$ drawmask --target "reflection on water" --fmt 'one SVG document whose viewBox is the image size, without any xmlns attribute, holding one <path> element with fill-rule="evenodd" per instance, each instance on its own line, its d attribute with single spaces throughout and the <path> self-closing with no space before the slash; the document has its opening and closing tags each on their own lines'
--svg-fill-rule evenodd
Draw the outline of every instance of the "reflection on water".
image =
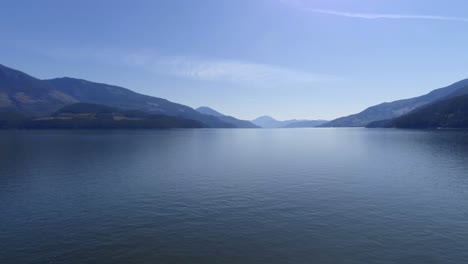
<svg viewBox="0 0 468 264">
<path fill-rule="evenodd" d="M 468 258 L 468 142 L 468 133 L 461 131 L 424 131 L 345 129 L 232 129 L 203 129 L 197 130 L 133 131 L 0 131 L 0 263 L 464 263 Z"/>
</svg>

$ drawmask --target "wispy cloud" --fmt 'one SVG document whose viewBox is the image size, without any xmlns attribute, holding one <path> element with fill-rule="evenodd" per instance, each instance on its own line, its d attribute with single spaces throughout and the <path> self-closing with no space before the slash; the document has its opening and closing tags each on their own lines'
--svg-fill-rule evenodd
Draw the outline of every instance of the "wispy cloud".
<svg viewBox="0 0 468 264">
<path fill-rule="evenodd" d="M 464 22 L 468 22 L 468 18 L 462 17 L 443 16 L 431 15 L 425 15 L 403 14 L 396 14 L 374 13 L 365 13 L 345 12 L 333 10 L 321 9 L 309 9 L 308 7 L 307 11 L 308 10 L 312 12 L 324 14 L 344 17 L 366 19 L 402 19 L 425 20 L 430 20 L 449 21 Z"/>
<path fill-rule="evenodd" d="M 140 53 L 135 53 L 125 57 L 125 62 L 132 66 L 139 67 L 152 72 L 174 76 L 181 78 L 203 81 L 215 81 L 241 83 L 273 85 L 283 84 L 314 83 L 333 80 L 337 78 L 330 75 L 313 73 L 265 64 L 255 63 L 243 61 L 216 59 L 211 59 L 196 57 L 172 56 L 157 56 Z"/>
<path fill-rule="evenodd" d="M 353 12 L 337 10 L 329 9 L 312 8 L 308 5 L 307 1 L 301 0 L 277 0 L 281 3 L 284 4 L 305 10 L 310 12 L 328 15 L 346 17 L 351 18 L 364 19 L 375 20 L 379 19 L 408 20 L 430 20 L 441 21 L 464 22 L 468 22 L 468 17 L 445 16 L 439 15 L 412 14 L 384 13 L 373 13 Z"/>
<path fill-rule="evenodd" d="M 341 79 L 333 75 L 311 72 L 279 66 L 239 60 L 216 59 L 196 56 L 178 56 L 162 55 L 156 51 L 148 50 L 144 50 L 135 52 L 109 49 L 97 49 L 77 48 L 75 49 L 47 49 L 44 54 L 57 58 L 72 60 L 78 60 L 97 61 L 114 65 L 123 65 L 137 69 L 165 76 L 170 76 L 188 80 L 218 82 L 225 82 L 243 84 L 250 84 L 256 87 L 270 87 L 277 86 L 290 87 L 290 85 L 304 85 L 335 81 Z"/>
</svg>

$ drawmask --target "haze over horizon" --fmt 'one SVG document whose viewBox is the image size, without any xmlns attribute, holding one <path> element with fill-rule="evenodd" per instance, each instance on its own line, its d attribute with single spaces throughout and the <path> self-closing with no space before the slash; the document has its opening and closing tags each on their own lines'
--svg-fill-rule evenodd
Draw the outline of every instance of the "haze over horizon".
<svg viewBox="0 0 468 264">
<path fill-rule="evenodd" d="M 208 106 L 223 113 L 245 119 L 266 115 L 279 119 L 330 119 L 358 112 L 371 105 L 420 95 L 468 77 L 468 54 L 465 50 L 468 42 L 465 30 L 468 25 L 468 2 L 459 0 L 450 1 L 356 0 L 344 1 L 334 0 L 319 0 L 315 1 L 295 0 L 185 1 L 179 0 L 149 1 L 96 1 L 86 0 L 74 3 L 56 0 L 34 1 L 5 1 L 0 12 L 0 27 L 2 34 L 0 45 L 0 63 L 44 79 L 65 76 L 118 85 L 142 93 L 167 99 L 193 107 Z"/>
</svg>

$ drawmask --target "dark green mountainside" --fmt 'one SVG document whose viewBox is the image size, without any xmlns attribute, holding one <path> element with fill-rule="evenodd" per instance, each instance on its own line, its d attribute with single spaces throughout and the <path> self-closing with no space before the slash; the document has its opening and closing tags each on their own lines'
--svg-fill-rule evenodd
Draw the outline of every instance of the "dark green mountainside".
<svg viewBox="0 0 468 264">
<path fill-rule="evenodd" d="M 126 109 L 133 109 L 155 114 L 173 116 L 196 120 L 206 124 L 208 127 L 227 128 L 231 128 L 236 127 L 231 124 L 224 122 L 213 116 L 204 115 L 187 106 L 171 102 L 165 99 L 139 94 L 128 89 L 116 86 L 106 84 L 96 83 L 84 80 L 71 78 L 59 78 L 55 79 L 47 80 L 50 84 L 81 102 L 100 104 Z"/>
<path fill-rule="evenodd" d="M 49 80 L 41 80 L 30 76 L 22 72 L 0 65 L 0 112 L 6 112 L 8 116 L 15 112 L 22 115 L 38 117 L 43 116 L 48 116 L 52 113 L 65 106 L 78 102 L 98 104 L 124 109 L 138 110 L 152 114 L 170 116 L 185 119 L 191 119 L 203 123 L 205 127 L 224 128 L 232 128 L 237 126 L 223 121 L 214 116 L 206 115 L 202 114 L 187 106 L 171 102 L 167 100 L 160 98 L 139 94 L 128 89 L 116 86 L 98 83 L 72 78 L 61 78 Z"/>
<path fill-rule="evenodd" d="M 373 128 L 379 127 L 392 128 L 404 128 L 423 129 L 446 128 L 468 128 L 468 95 L 463 95 L 461 96 L 453 97 L 430 104 L 417 109 L 403 116 L 390 120 L 377 121 L 371 123 L 366 127 Z"/>
<path fill-rule="evenodd" d="M 35 118 L 17 114 L 4 112 L 0 114 L 0 128 L 33 129 L 107 129 L 130 128 L 134 129 L 155 128 L 161 129 L 166 128 L 201 128 L 206 126 L 198 121 L 163 115 L 149 114 L 141 111 L 131 110 L 125 110 L 102 105 L 83 103 L 78 103 L 65 106 L 49 116 Z"/>
<path fill-rule="evenodd" d="M 468 85 L 468 78 L 446 87 L 435 90 L 425 95 L 413 98 L 395 101 L 388 103 L 384 103 L 370 107 L 361 112 L 360 113 L 336 119 L 322 125 L 322 127 L 362 127 L 366 126 L 370 123 L 375 121 L 392 119 L 403 115 L 424 105 L 452 96 L 451 97 L 468 93 L 468 89 L 464 88 Z"/>
</svg>

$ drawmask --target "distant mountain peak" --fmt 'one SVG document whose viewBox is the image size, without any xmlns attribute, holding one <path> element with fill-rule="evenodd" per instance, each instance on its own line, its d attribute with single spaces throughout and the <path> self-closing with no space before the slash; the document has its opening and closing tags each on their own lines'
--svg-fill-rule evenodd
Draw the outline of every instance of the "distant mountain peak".
<svg viewBox="0 0 468 264">
<path fill-rule="evenodd" d="M 263 116 L 258 117 L 255 119 L 253 120 L 256 121 L 278 121 L 278 120 L 272 117 L 267 115 L 263 115 Z"/>
<path fill-rule="evenodd" d="M 256 124 L 258 126 L 265 128 L 279 128 L 289 124 L 298 121 L 296 120 L 292 120 L 280 121 L 270 116 L 266 115 L 258 117 L 256 119 L 252 120 L 252 123 Z"/>
<path fill-rule="evenodd" d="M 195 110 L 201 114 L 210 116 L 215 117 L 226 123 L 231 124 L 232 124 L 236 127 L 241 128 L 258 128 L 260 127 L 256 125 L 249 121 L 244 120 L 240 120 L 234 117 L 225 115 L 209 107 L 205 106 L 201 106 L 196 109 Z"/>
<path fill-rule="evenodd" d="M 315 127 L 324 123 L 328 121 L 320 120 L 307 120 L 303 119 L 297 120 L 299 119 L 282 120 L 284 121 L 278 120 L 268 115 L 264 115 L 257 118 L 251 121 L 258 126 L 265 128 L 298 128 L 311 127 Z"/>
<path fill-rule="evenodd" d="M 203 114 L 208 115 L 214 116 L 216 117 L 220 117 L 225 116 L 225 115 L 209 107 L 205 106 L 202 106 L 195 109 L 195 110 Z"/>
</svg>

